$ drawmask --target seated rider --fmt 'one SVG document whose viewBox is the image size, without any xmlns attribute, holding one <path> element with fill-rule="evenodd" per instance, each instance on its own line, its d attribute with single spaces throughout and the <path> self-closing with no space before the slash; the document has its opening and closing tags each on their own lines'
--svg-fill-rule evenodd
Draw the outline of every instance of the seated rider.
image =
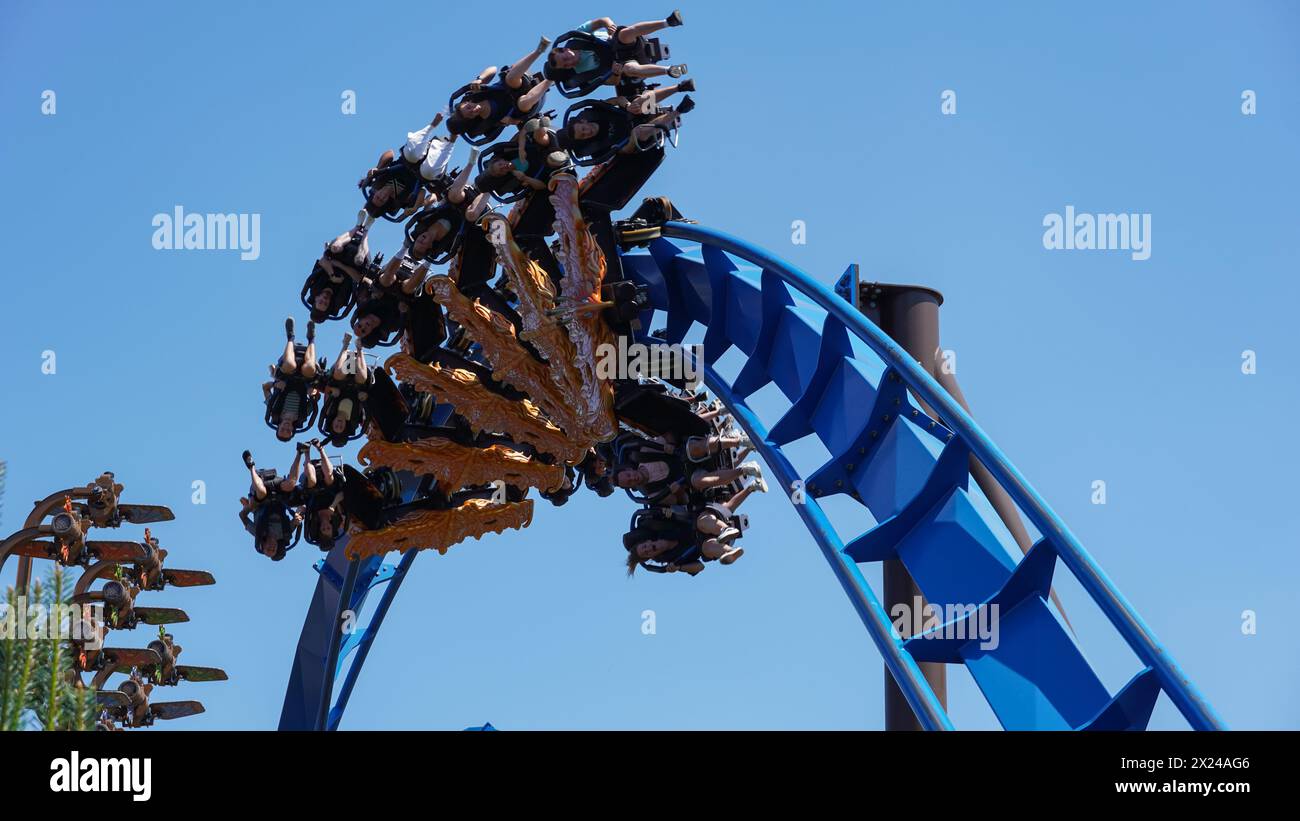
<svg viewBox="0 0 1300 821">
<path fill-rule="evenodd" d="M 311 319 L 317 323 L 340 318 L 350 309 L 355 292 L 355 284 L 364 277 L 370 266 L 366 227 L 358 226 L 346 232 L 325 245 L 323 253 L 314 265 L 302 291 L 303 304 L 311 311 Z"/>
<path fill-rule="evenodd" d="M 417 253 L 432 254 L 436 249 L 429 245 L 446 237 L 446 232 L 434 234 L 436 229 L 443 226 L 431 226 L 421 230 L 418 224 L 413 223 L 408 229 L 408 234 L 414 234 L 415 238 L 410 244 L 386 263 L 375 278 L 364 280 L 351 326 L 360 344 L 366 348 L 396 344 L 401 333 L 408 328 L 410 308 L 420 297 L 429 266 Z M 431 224 L 447 220 L 456 223 L 456 227 L 448 230 L 459 230 L 463 225 L 463 219 L 455 210 L 455 206 L 448 206 L 448 210 L 436 209 L 432 212 L 426 212 L 425 219 Z"/>
<path fill-rule="evenodd" d="M 256 549 L 273 560 L 280 561 L 296 540 L 303 517 L 301 510 L 302 501 L 297 485 L 301 461 L 307 447 L 299 444 L 290 474 L 281 478 L 274 469 L 258 470 L 249 451 L 243 451 L 243 460 L 250 473 L 251 481 L 249 495 L 241 499 L 240 519 L 247 531 L 254 536 Z"/>
<path fill-rule="evenodd" d="M 368 396 L 366 389 L 371 383 L 371 374 L 361 350 L 361 344 L 358 339 L 355 352 L 348 350 L 353 336 L 345 333 L 341 351 L 327 377 L 323 388 L 324 400 L 319 428 L 333 446 L 342 447 L 363 433 L 366 420 L 364 404 Z"/>
<path fill-rule="evenodd" d="M 645 37 L 667 27 L 681 26 L 683 22 L 680 12 L 676 10 L 665 19 L 620 26 L 607 16 L 588 21 L 577 28 L 578 37 L 563 39 L 548 55 L 544 75 L 558 84 L 567 96 L 582 96 L 601 83 L 639 85 L 646 79 L 666 75 L 675 78 L 683 76 L 687 70 L 687 65 L 658 66 L 648 59 Z"/>
<path fill-rule="evenodd" d="M 401 250 L 391 258 L 383 269 L 385 273 L 394 272 L 400 265 L 427 262 L 438 264 L 446 261 L 458 248 L 467 223 L 476 220 L 487 207 L 487 195 L 481 195 L 468 183 L 473 161 L 478 153 L 476 148 L 471 153 L 470 161 L 454 178 L 442 177 L 438 184 L 444 192 L 444 196 L 413 215 L 405 226 L 405 237 Z"/>
<path fill-rule="evenodd" d="M 547 179 L 554 170 L 567 164 L 567 155 L 555 152 L 555 148 L 550 142 L 540 143 L 534 138 L 538 133 L 547 133 L 548 117 L 531 118 L 518 131 L 515 140 L 496 144 L 489 149 L 480 173 L 475 178 L 474 186 L 477 191 L 488 193 L 504 203 L 518 199 L 520 194 L 529 190 L 547 191 Z"/>
<path fill-rule="evenodd" d="M 608 443 L 599 443 L 590 450 L 585 458 L 577 466 L 584 485 L 601 497 L 606 497 L 613 494 L 614 488 L 609 479 L 609 467 L 612 462 L 612 452 Z"/>
<path fill-rule="evenodd" d="M 499 73 L 495 66 L 489 66 L 453 97 L 452 114 L 448 121 L 448 131 L 454 135 L 464 135 L 473 142 L 482 143 L 494 138 L 504 126 L 519 124 L 538 113 L 551 83 L 539 74 L 530 74 L 528 69 L 552 42 L 543 36 L 534 50 L 503 70 L 496 83 L 484 85 Z"/>
<path fill-rule="evenodd" d="M 762 474 L 757 462 L 746 462 L 735 468 L 710 469 L 706 467 L 690 469 L 672 445 L 631 434 L 632 439 L 626 439 L 617 446 L 616 453 L 620 462 L 612 469 L 611 482 L 614 486 L 625 489 L 633 500 L 649 503 L 685 503 L 692 491 L 701 493 L 727 485 L 744 476 L 756 477 Z"/>
<path fill-rule="evenodd" d="M 724 565 L 730 565 L 744 554 L 743 548 L 734 544 L 742 532 L 736 512 L 745 499 L 754 492 L 766 492 L 766 483 L 757 476 L 723 503 L 712 503 L 699 512 L 683 507 L 663 507 L 647 508 L 634 518 L 634 528 L 623 535 L 623 543 L 628 552 L 626 567 L 630 576 L 639 565 L 653 572 L 674 572 L 681 570 L 693 576 L 704 569 L 704 562 L 717 560 Z"/>
<path fill-rule="evenodd" d="M 314 422 L 320 395 L 315 383 L 320 366 L 316 358 L 315 343 L 315 324 L 309 321 L 307 332 L 307 345 L 303 348 L 295 344 L 293 318 L 285 320 L 286 344 L 278 363 L 269 367 L 273 380 L 262 384 L 267 408 L 265 420 L 274 429 L 279 441 L 290 441 L 295 434 L 306 430 Z"/>
<path fill-rule="evenodd" d="M 332 549 L 338 536 L 345 532 L 346 516 L 342 488 L 343 476 L 342 471 L 334 467 L 325 452 L 319 440 L 313 439 L 309 444 L 318 451 L 319 460 L 307 459 L 299 489 L 303 503 L 303 535 L 309 543 L 316 545 L 325 552 Z"/>
<path fill-rule="evenodd" d="M 695 103 L 688 97 L 677 109 L 659 107 L 660 102 L 673 93 L 695 91 L 694 80 L 687 80 L 678 84 L 648 91 L 631 99 L 617 97 L 604 101 L 587 101 L 574 105 L 561 128 L 536 135 L 534 139 L 543 147 L 553 147 L 572 153 L 580 165 L 590 165 L 602 162 L 616 154 L 630 154 L 647 150 L 662 144 L 665 133 L 680 126 L 680 115 L 693 109 Z"/>
<path fill-rule="evenodd" d="M 427 185 L 446 174 L 456 135 L 445 138 L 433 135 L 433 131 L 444 119 L 440 112 L 424 129 L 408 134 L 399 156 L 390 149 L 381 155 L 375 167 L 369 170 L 357 185 L 368 195 L 360 221 L 362 225 L 369 225 L 374 219 L 382 217 L 391 221 L 399 221 L 431 200 L 431 194 L 425 190 Z"/>
</svg>

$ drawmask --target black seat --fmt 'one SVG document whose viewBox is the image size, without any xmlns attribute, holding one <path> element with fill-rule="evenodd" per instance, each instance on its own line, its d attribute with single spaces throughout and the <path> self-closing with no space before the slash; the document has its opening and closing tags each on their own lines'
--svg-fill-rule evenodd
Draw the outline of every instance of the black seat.
<svg viewBox="0 0 1300 821">
<path fill-rule="evenodd" d="M 462 241 L 466 222 L 464 212 L 460 206 L 446 201 L 440 201 L 436 205 L 425 209 L 414 215 L 407 221 L 404 231 L 408 248 L 413 247 L 416 238 L 430 226 L 440 220 L 445 219 L 451 224 L 447 234 L 434 245 L 421 259 L 436 265 L 444 264 L 456 255 Z"/>
<path fill-rule="evenodd" d="M 448 109 L 454 116 L 458 106 L 464 102 L 491 102 L 500 114 L 496 120 L 484 119 L 476 119 L 472 121 L 472 127 L 459 133 L 460 138 L 469 144 L 476 146 L 488 144 L 497 138 L 505 128 L 504 120 L 515 108 L 515 97 L 510 89 L 500 84 L 495 83 L 481 87 L 478 91 L 473 91 L 470 84 L 465 85 L 453 92 L 449 100 Z"/>
<path fill-rule="evenodd" d="M 618 154 L 591 172 L 592 181 L 588 183 L 581 196 L 584 211 L 590 209 L 611 213 L 622 210 L 647 182 L 663 161 L 665 154 L 663 145 L 655 148 L 630 154 Z"/>
<path fill-rule="evenodd" d="M 664 385 L 652 382 L 642 383 L 635 380 L 619 380 L 614 383 L 615 412 L 622 421 L 654 436 L 658 436 L 671 432 L 680 438 L 708 435 L 712 428 L 708 420 L 702 419 L 694 413 L 689 403 L 668 393 Z"/>
<path fill-rule="evenodd" d="M 413 207 L 418 202 L 420 193 L 426 184 L 420 174 L 418 165 L 407 162 L 399 155 L 377 171 L 371 179 L 360 184 L 365 199 L 367 213 L 390 222 L 400 222 L 406 209 Z M 395 182 L 407 185 L 407 192 L 402 198 L 390 203 L 382 212 L 369 205 L 377 187 Z"/>
<path fill-rule="evenodd" d="M 359 394 L 364 390 L 368 391 L 373 385 L 374 379 L 373 372 L 367 384 L 361 385 L 350 379 L 343 383 L 337 383 L 330 379 L 328 386 L 340 390 L 337 396 L 326 394 L 317 424 L 317 431 L 335 447 L 341 447 L 364 436 L 368 421 L 368 414 Z M 338 407 L 344 399 L 350 399 L 353 404 L 346 431 L 337 435 L 332 429 L 333 420 L 338 412 Z"/>
<path fill-rule="evenodd" d="M 578 166 L 588 167 L 608 161 L 627 145 L 632 136 L 634 124 L 630 113 L 622 107 L 601 100 L 585 100 L 570 106 L 565 114 L 563 126 L 568 129 L 571 123 L 582 121 L 594 123 L 602 128 L 602 133 L 595 138 L 577 143 L 570 142 L 568 149 Z"/>
<path fill-rule="evenodd" d="M 305 281 L 300 296 L 300 301 L 311 313 L 311 318 L 316 322 L 341 319 L 347 315 L 355 304 L 356 289 L 353 280 L 347 275 L 332 277 L 318 261 Z M 332 290 L 329 308 L 325 311 L 319 311 L 314 304 L 316 297 L 327 288 Z"/>
<path fill-rule="evenodd" d="M 478 162 L 479 173 L 476 179 L 476 187 L 481 191 L 486 191 L 497 201 L 503 204 L 515 203 L 525 197 L 533 190 L 516 180 L 511 174 L 503 178 L 493 178 L 488 173 L 489 166 L 496 160 L 503 159 L 512 163 L 519 157 L 518 144 L 514 141 L 505 141 L 492 145 L 480 155 Z M 544 181 L 548 178 L 551 172 L 539 147 L 530 141 L 527 143 L 523 158 L 526 164 L 523 173 L 530 177 Z M 500 187 L 485 187 L 482 182 L 501 180 Z"/>
<path fill-rule="evenodd" d="M 365 408 L 369 418 L 376 423 L 387 440 L 395 442 L 403 441 L 406 421 L 411 411 L 401 392 L 384 368 L 376 368 L 372 370 L 374 384 L 367 393 Z"/>
</svg>

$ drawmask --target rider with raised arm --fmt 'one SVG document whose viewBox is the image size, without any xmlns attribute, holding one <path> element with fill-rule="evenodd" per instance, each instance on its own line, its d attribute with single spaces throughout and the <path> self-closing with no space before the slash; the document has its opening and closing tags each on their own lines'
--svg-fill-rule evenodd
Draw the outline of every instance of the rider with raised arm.
<svg viewBox="0 0 1300 821">
<path fill-rule="evenodd" d="M 604 82 L 608 84 L 619 84 L 667 75 L 674 78 L 682 77 L 688 69 L 684 63 L 666 67 L 636 60 L 644 38 L 667 27 L 679 26 L 683 24 L 680 12 L 675 10 L 667 18 L 620 26 L 607 16 L 588 21 L 574 30 L 595 39 L 591 46 L 607 45 L 609 49 L 585 48 L 580 45 L 559 45 L 551 51 L 547 59 L 545 76 L 557 82 L 571 81 L 582 85 L 584 78 L 596 77 L 608 70 L 610 76 Z"/>
<path fill-rule="evenodd" d="M 295 343 L 293 318 L 285 320 L 286 344 L 279 361 L 269 368 L 273 379 L 263 384 L 264 399 L 267 407 L 266 420 L 276 431 L 277 439 L 286 442 L 310 424 L 319 398 L 319 392 L 315 384 L 319 365 L 316 358 L 314 322 L 308 322 L 307 345 L 302 349 Z"/>
<path fill-rule="evenodd" d="M 433 197 L 425 187 L 446 174 L 454 146 L 456 134 L 446 137 L 436 136 L 433 131 L 444 119 L 440 111 L 428 125 L 418 131 L 409 133 L 399 155 L 390 148 L 381 155 L 376 165 L 365 174 L 358 184 L 368 195 L 361 220 L 361 225 L 369 225 L 376 218 L 382 217 L 392 220 L 400 219 L 432 201 Z"/>
<path fill-rule="evenodd" d="M 366 227 L 359 225 L 345 232 L 326 244 L 320 257 L 315 263 L 305 283 L 301 294 L 304 305 L 308 307 L 311 319 L 318 323 L 343 316 L 351 306 L 356 285 L 366 274 L 371 266 Z"/>
<path fill-rule="evenodd" d="M 737 511 L 748 496 L 755 492 L 766 492 L 767 486 L 761 477 L 756 476 L 724 502 L 711 503 L 701 510 L 680 506 L 647 508 L 636 517 L 633 529 L 624 534 L 623 543 L 628 553 L 626 566 L 630 576 L 638 566 L 658 573 L 683 571 L 693 576 L 704 569 L 704 562 L 717 561 L 724 565 L 730 565 L 744 554 L 744 549 L 735 544 L 743 531 Z"/>
<path fill-rule="evenodd" d="M 299 489 L 303 505 L 302 511 L 304 536 L 311 543 L 326 551 L 332 548 L 338 536 L 342 534 L 345 517 L 342 471 L 333 466 L 320 441 L 313 438 L 309 444 L 318 451 L 318 460 L 307 459 Z"/>
<path fill-rule="evenodd" d="M 344 334 L 342 349 L 327 377 L 323 390 L 324 398 L 320 428 L 334 446 L 341 447 L 360 434 L 360 430 L 365 420 L 364 404 L 367 398 L 367 388 L 371 382 L 371 373 L 362 353 L 360 340 L 357 341 L 355 352 L 348 349 L 353 337 L 349 334 Z"/>
<path fill-rule="evenodd" d="M 449 133 L 474 138 L 494 138 L 502 126 L 518 124 L 540 112 L 540 107 L 552 83 L 539 74 L 529 73 L 528 69 L 552 42 L 543 36 L 534 50 L 503 70 L 499 77 L 496 66 L 488 66 L 465 87 L 463 96 L 456 104 L 447 125 Z M 496 76 L 497 82 L 487 85 Z"/>
<path fill-rule="evenodd" d="M 303 518 L 301 508 L 303 500 L 297 485 L 302 458 L 307 449 L 307 445 L 299 444 L 296 449 L 296 455 L 288 476 L 280 477 L 274 469 L 262 470 L 257 469 L 250 452 L 243 451 L 243 460 L 250 473 L 251 483 L 248 496 L 241 498 L 241 509 L 239 517 L 246 530 L 253 535 L 257 551 L 278 562 L 290 547 Z"/>
</svg>

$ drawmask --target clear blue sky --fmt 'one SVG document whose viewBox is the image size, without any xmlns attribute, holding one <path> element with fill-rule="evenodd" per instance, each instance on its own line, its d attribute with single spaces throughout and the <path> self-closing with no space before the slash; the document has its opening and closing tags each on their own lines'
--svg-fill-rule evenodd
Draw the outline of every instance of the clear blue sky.
<svg viewBox="0 0 1300 821">
<path fill-rule="evenodd" d="M 1297 402 L 1297 192 L 1300 181 L 1300 12 L 1293 3 L 689 4 L 670 44 L 701 86 L 680 144 L 646 192 L 670 194 L 688 216 L 766 246 L 829 283 L 854 260 L 870 279 L 928 283 L 946 294 L 943 335 L 977 419 L 1064 517 L 1232 727 L 1300 727 L 1300 662 L 1293 600 L 1300 583 L 1292 421 Z M 360 202 L 354 183 L 380 152 L 429 119 L 456 85 L 593 15 L 628 21 L 664 15 L 670 7 L 640 4 L 347 4 L 4 3 L 0 8 L 0 212 L 6 233 L 0 457 L 9 463 L 1 530 L 17 528 L 31 499 L 113 468 L 133 501 L 171 504 L 179 519 L 157 529 L 176 566 L 213 569 L 218 587 L 156 594 L 154 603 L 186 607 L 194 621 L 175 630 L 189 663 L 225 666 L 232 681 L 186 688 L 209 708 L 186 728 L 273 728 L 314 576 L 307 544 L 276 565 L 255 555 L 234 514 L 248 483 L 238 453 L 249 446 L 264 464 L 286 467 L 293 453 L 262 425 L 259 383 L 277 353 L 303 277 L 322 242 L 349 226 Z M 561 510 L 542 504 L 531 529 L 419 557 L 372 654 L 343 726 L 355 728 L 458 728 L 489 720 L 501 728 L 879 728 L 883 668 L 848 602 L 788 503 L 776 494 L 752 501 L 744 561 L 697 577 L 624 577 L 618 540 L 632 503 L 582 494 Z M 1153 255 L 1141 263 L 1120 252 L 1044 250 L 1042 218 L 1065 209 L 1152 214 Z M 232 252 L 153 250 L 151 219 L 179 204 L 189 211 L 261 214 L 261 258 L 245 262 Z M 1138 668 L 1072 584 L 1060 588 L 1088 655 L 1113 689 Z M 952 713 L 959 727 L 995 726 L 961 668 L 952 671 Z M 1162 701 L 1154 726 L 1183 727 L 1173 707 Z M 393 252 L 398 233 L 383 225 L 372 246 Z M 322 351 L 334 355 L 342 326 L 322 329 Z M 1257 92 L 1258 115 L 1240 113 L 1242 90 Z M 940 114 L 943 90 L 957 92 L 957 115 Z M 1240 373 L 1244 349 L 1257 351 L 1258 374 Z M 1242 635 L 1242 611 L 1256 611 L 1258 634 Z M 791 244 L 792 221 L 806 221 L 807 245 Z M 657 612 L 657 635 L 641 634 L 644 609 Z M 56 115 L 40 114 L 43 90 L 57 93 Z M 357 94 L 356 116 L 339 113 L 345 89 Z M 57 374 L 41 374 L 42 351 L 57 353 Z M 193 481 L 206 482 L 206 505 L 190 504 Z M 1089 500 L 1096 479 L 1109 487 L 1104 507 Z"/>
</svg>

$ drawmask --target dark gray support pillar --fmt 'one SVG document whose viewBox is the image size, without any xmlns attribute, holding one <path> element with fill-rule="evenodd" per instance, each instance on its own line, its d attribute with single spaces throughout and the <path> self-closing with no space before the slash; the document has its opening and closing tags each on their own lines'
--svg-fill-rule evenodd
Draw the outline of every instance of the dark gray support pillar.
<svg viewBox="0 0 1300 821">
<path fill-rule="evenodd" d="M 938 312 L 944 298 L 938 291 L 920 286 L 860 282 L 854 265 L 854 290 L 859 310 L 900 344 L 913 357 L 969 412 L 970 408 L 953 374 L 944 372 L 941 366 L 940 340 Z M 972 476 L 1022 551 L 1026 554 L 1033 544 L 1013 501 L 984 465 L 972 455 L 969 468 Z M 885 562 L 883 599 L 887 613 L 899 602 L 911 607 L 921 593 L 900 561 Z M 914 717 L 891 677 L 886 675 L 886 729 L 920 729 Z M 946 708 L 946 676 L 943 664 L 921 664 L 921 668 Z M 1053 590 L 1051 596 L 1067 625 L 1069 621 Z M 935 417 L 934 411 L 921 401 L 925 413 Z"/>
<path fill-rule="evenodd" d="M 935 354 L 939 346 L 938 310 L 943 296 L 930 288 L 867 283 L 858 285 L 856 307 L 895 340 L 933 376 L 937 376 Z M 900 560 L 889 560 L 883 564 L 883 606 L 892 618 L 895 605 L 903 604 L 911 612 L 918 600 L 924 608 L 923 595 Z M 885 730 L 921 730 L 919 722 L 890 674 L 885 672 Z M 941 663 L 920 663 L 920 669 L 946 710 L 946 666 Z M 911 618 L 901 632 L 905 639 L 909 636 Z"/>
</svg>

